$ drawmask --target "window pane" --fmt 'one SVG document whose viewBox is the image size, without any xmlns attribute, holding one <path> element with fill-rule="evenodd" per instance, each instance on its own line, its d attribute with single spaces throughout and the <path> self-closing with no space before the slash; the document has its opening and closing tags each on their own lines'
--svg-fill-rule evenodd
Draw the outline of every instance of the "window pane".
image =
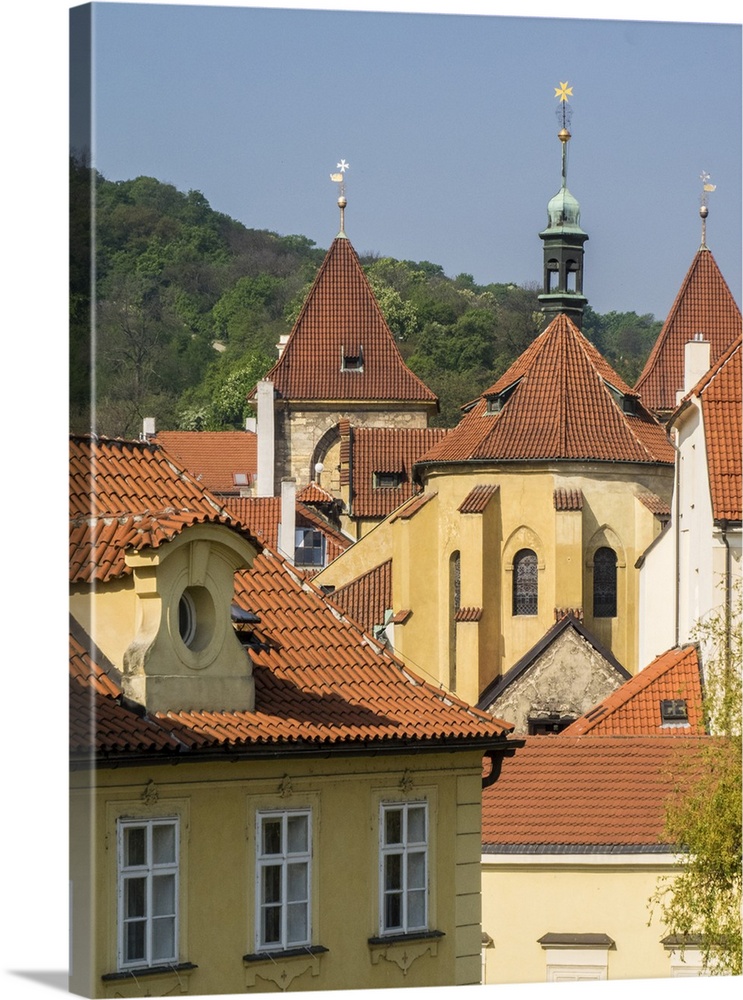
<svg viewBox="0 0 743 1000">
<path fill-rule="evenodd" d="M 607 547 L 601 547 L 594 555 L 594 617 L 616 617 L 617 611 L 617 586 L 616 555 L 614 551 Z"/>
<path fill-rule="evenodd" d="M 280 906 L 267 907 L 262 910 L 261 943 L 264 945 L 281 944 L 281 910 Z"/>
<path fill-rule="evenodd" d="M 425 823 L 425 807 L 409 807 L 408 815 L 407 843 L 424 843 L 426 838 Z"/>
<path fill-rule="evenodd" d="M 408 893 L 408 922 L 407 929 L 418 928 L 426 926 L 426 918 L 425 907 L 426 901 L 425 890 L 416 890 Z"/>
<path fill-rule="evenodd" d="M 274 865 L 262 868 L 262 903 L 277 903 L 281 901 L 281 872 L 282 870 L 280 865 Z"/>
<path fill-rule="evenodd" d="M 281 833 L 282 821 L 278 816 L 273 818 L 264 818 L 262 822 L 262 854 L 265 855 L 281 854 Z"/>
<path fill-rule="evenodd" d="M 422 851 L 418 853 L 412 853 L 408 855 L 408 865 L 407 869 L 408 881 L 408 888 L 413 889 L 425 888 L 425 855 Z"/>
<path fill-rule="evenodd" d="M 299 864 L 291 864 L 287 866 L 287 900 L 292 902 L 297 901 L 306 901 L 308 897 L 308 866 L 306 862 Z"/>
<path fill-rule="evenodd" d="M 125 954 L 124 959 L 127 963 L 146 960 L 145 949 L 145 921 L 135 921 L 127 924 L 125 934 Z"/>
<path fill-rule="evenodd" d="M 146 830 L 142 827 L 126 827 L 124 833 L 124 867 L 140 866 L 146 864 Z"/>
<path fill-rule="evenodd" d="M 152 880 L 152 911 L 154 916 L 167 915 L 173 915 L 175 912 L 175 875 L 165 875 L 163 876 L 154 876 Z"/>
<path fill-rule="evenodd" d="M 175 824 L 160 824 L 153 827 L 153 864 L 171 864 L 175 862 L 175 853 L 176 849 L 175 836 Z"/>
<path fill-rule="evenodd" d="M 125 893 L 124 914 L 126 918 L 145 916 L 145 906 L 146 878 L 131 878 L 126 880 L 125 885 Z"/>
<path fill-rule="evenodd" d="M 518 552 L 514 558 L 513 565 L 513 615 L 536 615 L 538 611 L 538 568 L 536 555 L 532 550 L 524 549 Z"/>
<path fill-rule="evenodd" d="M 402 855 L 398 854 L 390 854 L 385 857 L 384 866 L 384 884 L 385 890 L 402 889 Z"/>
<path fill-rule="evenodd" d="M 152 962 L 175 960 L 175 917 L 169 916 L 154 919 L 152 926 Z"/>
<path fill-rule="evenodd" d="M 305 943 L 308 939 L 308 908 L 306 902 L 288 904 L 287 910 L 287 944 Z"/>
<path fill-rule="evenodd" d="M 388 930 L 393 929 L 397 929 L 402 927 L 402 893 L 397 893 L 385 894 L 385 903 L 384 928 Z"/>
<path fill-rule="evenodd" d="M 287 836 L 288 844 L 287 853 L 307 853 L 308 849 L 308 817 L 305 815 L 288 816 L 288 827 Z"/>
<path fill-rule="evenodd" d="M 385 822 L 384 827 L 385 831 L 384 840 L 385 845 L 396 844 L 402 843 L 402 811 L 399 809 L 387 809 L 385 812 Z"/>
</svg>

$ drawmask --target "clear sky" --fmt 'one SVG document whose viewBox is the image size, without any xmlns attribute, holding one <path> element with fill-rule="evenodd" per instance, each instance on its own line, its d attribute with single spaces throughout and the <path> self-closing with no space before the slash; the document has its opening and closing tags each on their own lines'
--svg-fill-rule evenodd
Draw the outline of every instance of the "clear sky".
<svg viewBox="0 0 743 1000">
<path fill-rule="evenodd" d="M 224 38 L 222 59 L 215 27 L 187 49 L 185 28 L 160 31 L 155 55 L 131 51 L 138 34 L 122 30 L 121 45 L 104 42 L 127 99 L 110 105 L 111 123 L 100 126 L 113 150 L 101 168 L 113 178 L 149 173 L 182 187 L 201 189 L 212 205 L 251 225 L 306 234 L 325 247 L 337 230 L 336 192 L 327 175 L 342 156 L 349 162 L 347 230 L 357 248 L 437 261 L 450 273 L 469 271 L 482 280 L 539 280 L 547 200 L 559 187 L 559 152 L 555 131 L 553 87 L 567 78 L 574 86 L 570 187 L 581 202 L 587 232 L 587 291 L 596 308 L 666 312 L 699 243 L 698 174 L 706 169 L 718 186 L 710 198 L 709 243 L 740 304 L 741 134 L 740 41 L 724 42 L 730 28 L 583 23 L 603 38 L 599 52 L 581 54 L 571 22 L 559 22 L 552 37 L 538 31 L 513 61 L 509 45 L 480 19 L 466 53 L 461 18 L 448 19 L 439 34 L 400 44 L 402 25 L 423 20 L 402 15 L 385 41 L 376 28 L 324 40 L 316 33 L 263 33 L 265 48 Z M 4 797 L 11 819 L 0 827 L 0 852 L 9 860 L 2 884 L 12 918 L 0 940 L 0 987 L 12 1000 L 43 1000 L 66 988 L 68 902 L 66 820 L 67 593 L 66 244 L 68 0 L 17 0 L 2 6 L 3 222 L 3 554 L 10 585 L 4 591 Z M 604 16 L 741 22 L 739 0 L 705 5 L 689 0 L 604 0 Z M 314 0 L 317 6 L 475 12 L 476 0 Z M 699 981 L 684 979 L 631 984 L 661 1000 L 698 1000 Z M 489 11 L 555 16 L 555 0 L 486 0 Z M 555 986 L 485 988 L 483 998 L 553 1000 Z M 705 983 L 704 998 L 731 1000 L 740 992 L 735 979 Z M 600 1000 L 625 1000 L 627 983 L 607 981 L 598 992 Z M 597 0 L 570 0 L 572 15 L 594 14 Z M 346 94 L 366 66 L 365 92 L 353 100 Z M 198 52 L 212 54 L 209 72 L 191 63 Z M 404 991 L 405 1000 L 428 1000 L 432 991 Z M 178 68 L 177 82 L 156 71 L 159 64 Z M 268 65 L 269 85 L 250 67 Z M 161 133 L 156 145 L 148 137 L 148 121 Z M 216 95 L 210 79 L 232 86 Z M 624 258 L 636 255 L 635 270 L 624 270 Z M 522 40 L 535 23 L 521 23 Z"/>
<path fill-rule="evenodd" d="M 306 235 L 326 248 L 337 231 L 336 189 L 328 177 L 341 157 L 348 161 L 346 230 L 356 249 L 442 264 L 447 275 L 470 272 L 477 281 L 541 282 L 541 244 L 537 233 L 546 226 L 546 204 L 561 184 L 555 88 L 564 80 L 573 88 L 568 185 L 581 204 L 583 228 L 588 232 L 584 289 L 594 309 L 649 312 L 664 319 L 700 241 L 700 173 L 707 170 L 717 190 L 709 196 L 708 242 L 737 300 L 741 302 L 741 29 L 736 25 L 496 16 L 105 3 L 94 5 L 94 164 L 108 180 L 148 176 L 203 193 L 212 206 L 251 227 Z M 85 140 L 75 128 L 73 146 Z"/>
</svg>

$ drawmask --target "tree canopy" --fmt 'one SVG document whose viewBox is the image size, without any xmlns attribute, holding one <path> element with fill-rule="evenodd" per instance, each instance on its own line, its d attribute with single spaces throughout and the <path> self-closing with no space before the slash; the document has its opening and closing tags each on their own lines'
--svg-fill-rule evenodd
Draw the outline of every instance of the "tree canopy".
<svg viewBox="0 0 743 1000">
<path fill-rule="evenodd" d="M 183 192 L 150 176 L 112 183 L 80 159 L 72 158 L 70 173 L 70 409 L 72 429 L 124 436 L 137 434 L 144 416 L 155 416 L 158 428 L 239 428 L 251 410 L 241 394 L 275 362 L 279 338 L 289 332 L 326 252 L 306 236 L 251 229 L 213 209 L 200 191 Z M 441 411 L 433 423 L 452 427 L 461 418 L 460 408 L 495 381 L 536 336 L 543 323 L 536 288 L 504 283 L 478 285 L 468 273 L 448 278 L 440 265 L 427 261 L 401 261 L 375 254 L 360 259 L 404 359 L 440 398 Z M 627 313 L 600 316 L 588 309 L 584 329 L 625 379 L 634 381 L 661 325 L 651 317 Z"/>
</svg>

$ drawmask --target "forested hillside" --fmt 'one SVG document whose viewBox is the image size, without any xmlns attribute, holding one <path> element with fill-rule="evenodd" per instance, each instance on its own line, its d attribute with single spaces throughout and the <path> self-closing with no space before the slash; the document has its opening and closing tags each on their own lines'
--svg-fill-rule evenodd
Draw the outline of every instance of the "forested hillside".
<svg viewBox="0 0 743 1000">
<path fill-rule="evenodd" d="M 70 160 L 70 410 L 72 430 L 136 437 L 144 416 L 155 416 L 159 429 L 223 429 L 241 427 L 251 411 L 244 397 L 275 360 L 279 335 L 288 333 L 326 251 L 304 236 L 250 229 L 213 209 L 199 191 L 184 192 L 150 177 L 111 183 L 77 159 Z M 493 382 L 539 332 L 538 288 L 503 284 L 476 285 L 468 273 L 449 278 L 437 263 L 405 261 L 374 255 L 361 260 L 404 358 L 441 399 L 440 426 L 452 426 L 459 419 L 459 408 Z M 599 315 L 587 309 L 583 330 L 630 385 L 639 373 L 661 326 L 651 315 L 637 316 L 634 312 Z M 535 239 L 535 272 L 540 268 L 540 247 Z"/>
</svg>

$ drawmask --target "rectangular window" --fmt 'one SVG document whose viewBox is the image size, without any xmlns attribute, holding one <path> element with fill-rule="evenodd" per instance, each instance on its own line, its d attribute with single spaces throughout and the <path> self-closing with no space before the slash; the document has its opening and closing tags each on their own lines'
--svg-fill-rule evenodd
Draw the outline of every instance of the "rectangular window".
<svg viewBox="0 0 743 1000">
<path fill-rule="evenodd" d="M 178 819 L 118 820 L 118 936 L 119 968 L 147 967 L 178 962 Z"/>
<path fill-rule="evenodd" d="M 373 489 L 398 489 L 405 483 L 406 477 L 404 471 L 395 471 L 391 472 L 373 472 Z"/>
<path fill-rule="evenodd" d="M 380 856 L 380 934 L 405 933 L 427 929 L 428 917 L 428 827 L 427 804 L 423 802 L 408 803 L 381 803 Z"/>
<path fill-rule="evenodd" d="M 295 534 L 295 565 L 300 566 L 322 567 L 325 563 L 325 537 L 320 530 L 308 528 L 297 528 Z"/>
<path fill-rule="evenodd" d="M 311 888 L 311 815 L 309 810 L 260 812 L 257 816 L 256 903 L 256 951 L 286 950 L 311 943 L 310 910 Z"/>
</svg>

